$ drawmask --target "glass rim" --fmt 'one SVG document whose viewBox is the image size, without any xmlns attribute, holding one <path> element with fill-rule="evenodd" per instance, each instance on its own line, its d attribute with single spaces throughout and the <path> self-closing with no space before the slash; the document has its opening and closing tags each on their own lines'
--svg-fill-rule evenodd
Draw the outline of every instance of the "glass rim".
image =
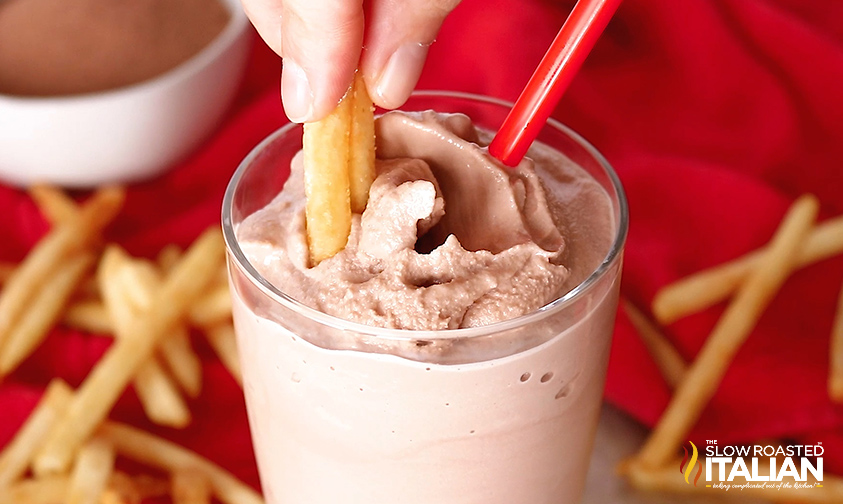
<svg viewBox="0 0 843 504">
<path fill-rule="evenodd" d="M 617 229 L 611 246 L 605 257 L 589 276 L 568 292 L 540 308 L 524 315 L 482 326 L 466 328 L 433 330 L 394 329 L 368 325 L 340 318 L 315 309 L 287 295 L 261 275 L 252 265 L 238 245 L 232 218 L 234 196 L 241 180 L 255 159 L 269 144 L 301 124 L 289 123 L 275 130 L 254 147 L 238 166 L 225 190 L 222 207 L 222 225 L 224 238 L 228 252 L 234 259 L 237 266 L 253 284 L 274 301 L 291 309 L 322 325 L 335 329 L 367 334 L 391 340 L 413 341 L 418 339 L 433 340 L 470 339 L 517 328 L 545 318 L 563 309 L 590 291 L 609 271 L 620 258 L 628 234 L 629 218 L 627 199 L 618 175 L 602 154 L 579 134 L 556 119 L 550 118 L 546 124 L 566 135 L 594 158 L 605 172 L 616 194 L 619 213 Z M 410 98 L 455 98 L 504 107 L 509 110 L 514 104 L 502 99 L 464 92 L 431 90 L 416 90 Z"/>
</svg>

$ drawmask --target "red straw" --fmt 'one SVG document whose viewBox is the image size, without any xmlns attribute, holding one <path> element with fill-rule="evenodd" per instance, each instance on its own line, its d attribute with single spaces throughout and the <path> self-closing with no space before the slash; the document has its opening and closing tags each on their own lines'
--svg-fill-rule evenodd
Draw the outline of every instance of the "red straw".
<svg viewBox="0 0 843 504">
<path fill-rule="evenodd" d="M 489 147 L 490 154 L 508 166 L 516 166 L 523 157 L 554 109 L 618 7 L 622 0 L 579 0 L 503 123 Z"/>
</svg>

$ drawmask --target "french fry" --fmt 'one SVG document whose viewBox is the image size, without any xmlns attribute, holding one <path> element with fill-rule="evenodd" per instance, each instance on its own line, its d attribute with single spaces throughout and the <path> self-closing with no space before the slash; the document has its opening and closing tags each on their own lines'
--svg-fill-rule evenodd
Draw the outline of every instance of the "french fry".
<svg viewBox="0 0 843 504">
<path fill-rule="evenodd" d="M 661 332 L 649 319 L 646 315 L 626 299 L 622 299 L 621 303 L 630 320 L 655 362 L 661 374 L 671 389 L 675 389 L 684 376 L 687 370 L 687 363 L 674 347 Z"/>
<path fill-rule="evenodd" d="M 0 487 L 0 503 L 7 504 L 54 504 L 66 502 L 67 497 L 70 486 L 70 477 L 66 475 L 55 475 L 46 477 L 22 480 L 9 487 Z M 163 480 L 146 476 L 130 477 L 115 470 L 98 504 L 141 504 L 146 499 L 152 499 L 169 495 L 169 483 Z"/>
<path fill-rule="evenodd" d="M 102 302 L 98 301 L 89 300 L 85 301 L 74 302 L 66 309 L 61 322 L 66 326 L 96 334 L 109 334 L 113 332 L 113 327 L 108 312 Z"/>
<path fill-rule="evenodd" d="M 141 474 L 131 477 L 132 483 L 139 493 L 141 500 L 169 495 L 170 485 L 169 481 L 153 476 Z"/>
<path fill-rule="evenodd" d="M 161 270 L 166 274 L 177 262 L 182 253 L 181 248 L 176 245 L 171 243 L 162 248 L 157 255 L 156 262 Z"/>
<path fill-rule="evenodd" d="M 202 362 L 191 345 L 190 334 L 186 326 L 180 324 L 173 327 L 160 343 L 160 355 L 166 363 L 170 373 L 188 396 L 194 398 L 198 397 L 202 388 Z"/>
<path fill-rule="evenodd" d="M 304 179 L 306 199 L 306 223 L 308 244 L 310 253 L 310 261 L 314 265 L 334 255 L 346 246 L 351 227 L 350 184 L 349 175 L 349 141 L 352 112 L 352 102 L 347 93 L 334 111 L 322 120 L 304 124 L 303 132 Z"/>
<path fill-rule="evenodd" d="M 144 411 L 148 418 L 156 424 L 176 428 L 184 428 L 191 423 L 191 414 L 189 408 L 173 383 L 157 361 L 153 358 L 141 364 L 134 379 L 133 384 L 142 404 Z"/>
<path fill-rule="evenodd" d="M 182 252 L 180 248 L 174 244 L 170 244 L 161 249 L 156 260 L 158 266 L 162 272 L 166 274 L 173 266 L 180 256 Z M 221 288 L 228 285 L 228 272 L 226 266 L 218 270 L 216 278 L 212 283 L 215 289 Z"/>
<path fill-rule="evenodd" d="M 180 319 L 188 306 L 201 294 L 224 259 L 224 245 L 219 229 L 213 229 L 203 234 L 191 247 L 172 271 L 159 291 L 149 312 L 129 328 L 125 337 L 119 338 L 99 361 L 77 391 L 66 415 L 50 434 L 38 460 L 46 470 L 66 471 L 76 450 L 105 418 L 124 389 L 141 365 L 152 357 L 155 348 L 168 329 Z"/>
<path fill-rule="evenodd" d="M 351 212 L 362 213 L 366 206 L 369 189 L 375 177 L 375 143 L 374 108 L 361 74 L 356 73 L 351 86 L 335 110 L 325 119 L 304 125 L 303 145 L 304 159 L 304 176 L 306 199 L 306 225 L 311 264 L 315 265 L 345 248 L 351 227 Z"/>
<path fill-rule="evenodd" d="M 92 265 L 95 259 L 92 253 L 77 254 L 63 262 L 57 264 L 58 268 L 50 282 L 43 285 L 40 291 L 36 292 L 28 305 L 20 314 L 15 325 L 9 328 L 6 343 L 0 351 L 0 378 L 9 374 L 35 350 L 55 324 L 76 287 L 86 272 Z"/>
<path fill-rule="evenodd" d="M 796 255 L 817 215 L 819 204 L 815 197 L 808 195 L 799 198 L 788 211 L 761 259 L 740 288 L 685 375 L 668 406 L 642 448 L 637 459 L 643 467 L 649 469 L 663 466 L 671 460 L 683 440 L 715 392 L 732 359 L 748 336 L 763 312 L 793 269 Z"/>
<path fill-rule="evenodd" d="M 97 286 L 96 279 L 91 275 L 86 275 L 82 280 L 74 293 L 73 297 L 74 301 L 91 301 L 99 299 L 99 290 Z"/>
<path fill-rule="evenodd" d="M 190 397 L 197 397 L 201 391 L 202 381 L 201 361 L 191 346 L 187 328 L 182 325 L 176 325 L 170 332 L 169 336 L 165 337 L 160 344 L 159 353 L 176 382 Z M 63 322 L 67 326 L 93 333 L 104 334 L 113 334 L 114 328 L 111 319 L 104 305 L 98 301 L 84 301 L 75 303 L 68 308 L 64 315 Z M 167 386 L 160 384 L 154 387 L 139 385 L 136 376 L 135 389 L 151 388 L 147 394 L 156 395 L 163 393 L 169 395 L 175 390 L 172 386 Z M 159 371 L 145 372 L 139 372 L 139 375 L 148 374 L 158 375 Z M 139 392 L 142 403 L 146 403 L 145 393 Z M 167 392 L 152 392 L 166 386 Z M 181 425 L 186 419 L 176 422 Z M 156 423 L 165 421 L 159 418 Z M 160 378 L 156 376 L 154 382 Z M 147 413 L 149 407 L 145 406 Z M 160 368 L 156 362 L 155 366 Z M 165 425 L 172 423 L 168 421 Z"/>
<path fill-rule="evenodd" d="M 126 256 L 125 267 L 121 268 L 119 272 L 124 295 L 131 304 L 135 311 L 145 311 L 149 309 L 153 303 L 154 292 L 161 282 L 161 279 L 157 270 L 152 263 L 139 259 L 128 260 L 128 256 Z"/>
<path fill-rule="evenodd" d="M 184 325 L 176 324 L 160 342 L 159 353 L 163 358 L 176 381 L 190 397 L 198 397 L 201 391 L 202 381 L 202 371 L 201 362 L 191 346 L 189 333 Z M 124 295 L 133 302 L 137 311 L 144 312 L 150 308 L 153 302 L 155 293 L 160 287 L 162 282 L 159 273 L 153 264 L 140 260 L 128 261 L 128 257 L 126 263 L 122 271 Z"/>
<path fill-rule="evenodd" d="M 188 313 L 188 318 L 191 324 L 198 327 L 210 327 L 230 320 L 232 307 L 231 298 L 227 283 L 216 287 L 194 303 Z"/>
<path fill-rule="evenodd" d="M 843 402 L 843 290 L 841 290 L 832 329 L 830 349 L 830 362 L 829 383 L 828 388 L 830 398 L 836 402 Z"/>
<path fill-rule="evenodd" d="M 242 376 L 234 329 L 232 323 L 228 323 L 209 328 L 204 332 L 209 343 L 224 365 L 242 388 Z"/>
<path fill-rule="evenodd" d="M 229 275 L 227 262 L 223 267 L 218 270 L 216 279 L 214 283 L 219 287 L 224 286 L 229 289 Z"/>
<path fill-rule="evenodd" d="M 109 483 L 102 495 L 100 504 L 141 504 L 142 497 L 139 489 L 132 478 L 127 474 L 117 470 L 113 470 Z"/>
<path fill-rule="evenodd" d="M 124 504 L 140 504 L 146 499 L 152 499 L 169 495 L 170 491 L 170 483 L 163 479 L 146 475 L 142 475 L 130 476 L 116 469 L 112 474 L 107 488 L 103 495 L 102 504 L 110 504 L 109 499 L 115 503 Z"/>
<path fill-rule="evenodd" d="M 172 496 L 173 504 L 211 504 L 212 490 L 210 484 L 204 474 L 195 470 L 186 468 L 176 470 L 172 475 Z"/>
<path fill-rule="evenodd" d="M 0 262 L 0 286 L 4 285 L 8 280 L 16 268 L 16 264 L 9 262 Z"/>
<path fill-rule="evenodd" d="M 146 415 L 156 424 L 180 428 L 187 426 L 191 419 L 190 411 L 175 385 L 154 357 L 141 363 L 133 380 L 134 386 Z M 118 340 L 131 337 L 131 328 L 138 323 L 139 315 L 132 308 L 127 294 L 129 290 L 123 284 L 127 277 L 120 273 L 131 267 L 128 255 L 116 246 L 109 246 L 103 255 L 97 277 L 114 333 Z"/>
<path fill-rule="evenodd" d="M 263 500 L 257 492 L 234 477 L 231 473 L 193 452 L 161 438 L 128 425 L 107 421 L 98 430 L 99 435 L 110 441 L 118 453 L 134 461 L 172 473 L 182 470 L 194 470 L 200 472 L 210 483 L 216 497 L 226 504 L 263 504 Z"/>
<path fill-rule="evenodd" d="M 59 475 L 42 478 L 22 480 L 6 488 L 0 487 L 0 502 L 4 503 L 25 504 L 50 504 L 63 503 L 67 494 L 67 490 L 69 486 L 69 480 L 67 476 L 63 475 Z"/>
<path fill-rule="evenodd" d="M 115 457 L 114 449 L 108 441 L 95 436 L 81 447 L 78 453 L 70 481 L 68 491 L 67 504 L 97 504 L 105 490 L 114 467 Z"/>
<path fill-rule="evenodd" d="M 667 325 L 689 314 L 701 311 L 729 297 L 756 266 L 765 250 L 763 248 L 732 261 L 695 274 L 662 288 L 654 298 L 652 305 L 653 314 L 660 324 Z M 836 217 L 814 227 L 796 258 L 796 267 L 800 268 L 831 257 L 843 252 L 843 217 Z"/>
<path fill-rule="evenodd" d="M 140 504 L 140 500 L 133 501 L 122 495 L 115 490 L 110 488 L 106 488 L 102 494 L 100 499 L 99 504 Z"/>
<path fill-rule="evenodd" d="M 0 454 L 0 489 L 12 483 L 23 476 L 33 457 L 42 446 L 46 435 L 55 423 L 57 418 L 64 413 L 72 397 L 72 392 L 69 386 L 60 379 L 55 378 L 50 383 L 41 399 L 24 424 Z M 0 500 L 0 502 L 18 502 L 16 501 L 6 501 Z"/>
<path fill-rule="evenodd" d="M 119 188 L 106 188 L 98 191 L 84 204 L 74 217 L 67 222 L 55 227 L 37 243 L 20 265 L 11 275 L 0 294 L 0 349 L 1 351 L 13 326 L 37 291 L 56 271 L 63 258 L 80 250 L 95 238 L 100 232 L 116 215 L 122 205 L 125 193 Z"/>
<path fill-rule="evenodd" d="M 33 199 L 41 212 L 48 221 L 54 226 L 67 222 L 74 218 L 78 212 L 78 207 L 74 200 L 56 187 L 44 185 L 36 185 L 29 189 L 29 194 Z"/>
<path fill-rule="evenodd" d="M 366 207 L 370 187 L 375 178 L 375 141 L 374 108 L 372 101 L 367 91 L 361 72 L 356 72 L 351 89 L 352 110 L 350 128 L 349 151 L 350 200 L 352 213 L 362 213 Z"/>
</svg>

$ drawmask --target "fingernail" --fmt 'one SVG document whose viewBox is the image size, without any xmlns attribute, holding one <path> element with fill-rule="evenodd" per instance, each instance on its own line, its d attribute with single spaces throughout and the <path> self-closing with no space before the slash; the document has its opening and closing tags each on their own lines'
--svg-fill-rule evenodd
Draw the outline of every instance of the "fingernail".
<svg viewBox="0 0 843 504">
<path fill-rule="evenodd" d="M 289 119 L 294 122 L 305 122 L 312 116 L 314 97 L 307 76 L 301 67 L 289 58 L 283 60 L 281 87 L 282 100 L 285 112 Z"/>
<path fill-rule="evenodd" d="M 420 76 L 428 52 L 429 44 L 408 43 L 401 46 L 392 54 L 377 81 L 375 88 L 375 93 L 380 99 L 380 105 L 389 108 L 396 108 L 402 105 L 413 90 Z"/>
</svg>

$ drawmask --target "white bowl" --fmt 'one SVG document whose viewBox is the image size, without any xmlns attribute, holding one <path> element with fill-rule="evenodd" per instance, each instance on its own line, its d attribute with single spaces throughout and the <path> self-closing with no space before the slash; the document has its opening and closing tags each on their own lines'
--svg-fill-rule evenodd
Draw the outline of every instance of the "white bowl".
<svg viewBox="0 0 843 504">
<path fill-rule="evenodd" d="M 96 93 L 59 97 L 19 97 L 0 94 L 0 178 L 3 182 L 23 186 L 39 182 L 46 182 L 72 188 L 82 188 L 111 183 L 124 183 L 151 177 L 162 172 L 198 146 L 218 124 L 233 99 L 241 81 L 251 45 L 251 27 L 238 0 L 222 0 L 232 15 L 228 24 L 210 44 L 183 63 L 161 75 L 131 86 Z"/>
</svg>

